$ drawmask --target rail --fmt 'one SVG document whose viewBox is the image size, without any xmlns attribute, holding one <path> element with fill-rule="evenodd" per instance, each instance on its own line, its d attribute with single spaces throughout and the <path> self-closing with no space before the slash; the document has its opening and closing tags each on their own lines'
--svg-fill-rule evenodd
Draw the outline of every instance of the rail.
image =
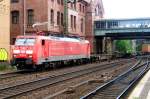
<svg viewBox="0 0 150 99">
<path fill-rule="evenodd" d="M 25 93 L 35 90 L 51 85 L 58 83 L 74 78 L 78 77 L 82 75 L 82 76 L 88 74 L 92 73 L 93 72 L 99 71 L 103 69 L 106 69 L 112 67 L 117 66 L 116 63 L 115 63 L 111 64 L 107 65 L 109 66 L 103 65 L 105 66 L 99 66 L 89 69 L 81 70 L 74 72 L 66 73 L 59 75 L 53 75 L 52 77 L 52 75 L 46 78 L 44 78 L 28 82 L 27 82 L 20 84 L 7 87 L 3 88 L 0 89 L 0 98 L 11 98 L 19 95 Z M 117 62 L 118 64 L 123 62 L 121 61 L 119 62 Z"/>
<path fill-rule="evenodd" d="M 138 77 L 136 77 L 134 81 L 120 94 L 116 99 L 121 99 L 127 95 L 130 93 L 128 92 L 132 92 L 131 91 L 142 78 L 147 72 L 149 69 L 145 69 L 144 71 L 140 73 Z M 149 66 L 149 63 L 148 64 Z"/>
<path fill-rule="evenodd" d="M 104 89 L 110 87 L 111 85 L 112 87 L 114 83 L 115 86 L 115 83 L 120 82 L 122 82 L 120 80 L 125 78 L 126 77 L 131 73 L 136 70 L 144 66 L 144 68 L 140 74 L 139 76 L 142 75 L 143 72 L 145 72 L 148 66 L 148 63 L 145 63 L 139 66 L 137 65 L 139 64 L 136 64 L 126 72 L 120 75 L 116 78 L 103 85 L 98 87 L 98 88 L 84 96 L 79 99 L 89 99 L 90 97 L 90 99 L 95 96 L 96 96 L 97 93 L 100 92 L 101 89 L 101 93 L 103 89 L 104 91 Z M 136 78 L 135 77 L 133 81 L 131 80 L 129 83 L 128 81 L 129 84 L 134 82 L 137 77 Z"/>
<path fill-rule="evenodd" d="M 23 71 L 13 71 L 15 72 L 11 72 L 0 74 L 0 80 L 10 78 L 19 76 L 23 75 L 21 73 L 25 72 Z"/>
</svg>

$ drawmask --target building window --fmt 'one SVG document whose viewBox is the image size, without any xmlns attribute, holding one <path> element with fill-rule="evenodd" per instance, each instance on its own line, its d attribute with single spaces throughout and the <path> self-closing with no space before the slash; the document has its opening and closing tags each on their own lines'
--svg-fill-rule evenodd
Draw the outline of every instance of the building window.
<svg viewBox="0 0 150 99">
<path fill-rule="evenodd" d="M 73 3 L 71 3 L 71 8 L 73 8 Z"/>
<path fill-rule="evenodd" d="M 79 4 L 79 9 L 81 13 L 81 4 Z"/>
<path fill-rule="evenodd" d="M 60 12 L 57 12 L 57 25 L 60 25 Z"/>
<path fill-rule="evenodd" d="M 18 24 L 19 22 L 19 11 L 12 11 L 11 14 L 12 19 L 11 17 L 12 20 L 12 24 Z"/>
<path fill-rule="evenodd" d="M 81 32 L 83 32 L 83 19 L 81 19 Z"/>
<path fill-rule="evenodd" d="M 99 9 L 95 8 L 95 16 L 98 16 L 99 14 L 98 10 Z"/>
<path fill-rule="evenodd" d="M 83 14 L 85 11 L 85 6 L 83 6 Z"/>
<path fill-rule="evenodd" d="M 11 3 L 18 3 L 20 1 L 18 0 L 11 0 Z"/>
<path fill-rule="evenodd" d="M 74 27 L 76 30 L 76 16 L 74 16 Z"/>
<path fill-rule="evenodd" d="M 51 24 L 54 24 L 54 11 L 55 10 L 51 9 L 51 17 L 50 18 Z"/>
<path fill-rule="evenodd" d="M 60 0 L 57 0 L 57 3 L 60 4 Z"/>
<path fill-rule="evenodd" d="M 76 3 L 74 3 L 74 8 L 76 11 Z"/>
<path fill-rule="evenodd" d="M 34 24 L 34 10 L 30 9 L 27 11 L 28 17 L 28 24 L 30 25 Z"/>
<path fill-rule="evenodd" d="M 71 23 L 71 28 L 73 28 L 73 15 L 71 15 L 71 21 L 70 19 Z"/>
<path fill-rule="evenodd" d="M 61 24 L 63 27 L 63 19 L 64 21 L 63 17 L 63 13 L 61 13 Z"/>
<path fill-rule="evenodd" d="M 61 1 L 61 5 L 63 5 L 64 1 L 62 0 Z"/>
</svg>

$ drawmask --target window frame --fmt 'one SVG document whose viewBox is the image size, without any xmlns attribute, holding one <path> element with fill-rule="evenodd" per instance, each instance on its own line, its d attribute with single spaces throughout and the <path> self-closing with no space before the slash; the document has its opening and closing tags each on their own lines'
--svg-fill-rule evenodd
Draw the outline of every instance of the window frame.
<svg viewBox="0 0 150 99">
<path fill-rule="evenodd" d="M 13 10 L 15 11 L 11 11 L 11 20 L 12 24 L 19 24 L 19 18 L 20 14 L 18 10 Z"/>
<path fill-rule="evenodd" d="M 27 18 L 28 25 L 30 25 L 34 24 L 34 10 L 33 9 L 29 9 L 27 10 L 27 14 L 28 20 Z"/>
<path fill-rule="evenodd" d="M 20 1 L 18 0 L 11 0 L 11 3 L 18 3 Z"/>
</svg>

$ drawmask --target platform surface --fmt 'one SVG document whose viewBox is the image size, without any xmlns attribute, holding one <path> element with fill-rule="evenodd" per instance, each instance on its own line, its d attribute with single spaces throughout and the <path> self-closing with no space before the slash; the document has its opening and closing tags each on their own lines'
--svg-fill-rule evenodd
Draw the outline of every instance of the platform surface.
<svg viewBox="0 0 150 99">
<path fill-rule="evenodd" d="M 146 74 L 141 80 L 131 93 L 128 98 L 129 99 L 150 99 L 150 69 Z"/>
</svg>

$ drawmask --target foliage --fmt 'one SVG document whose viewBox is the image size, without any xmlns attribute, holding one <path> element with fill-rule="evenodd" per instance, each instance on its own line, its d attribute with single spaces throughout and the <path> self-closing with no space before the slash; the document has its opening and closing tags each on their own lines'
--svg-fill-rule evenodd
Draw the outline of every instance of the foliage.
<svg viewBox="0 0 150 99">
<path fill-rule="evenodd" d="M 136 51 L 142 51 L 142 44 L 140 44 L 136 47 Z"/>
<path fill-rule="evenodd" d="M 127 54 L 132 53 L 133 53 L 132 43 L 131 40 L 117 40 L 116 43 L 116 50 L 121 53 L 124 54 L 129 53 Z"/>
<path fill-rule="evenodd" d="M 0 62 L 0 71 L 12 70 L 16 69 L 8 64 L 9 63 L 4 62 Z"/>
</svg>

